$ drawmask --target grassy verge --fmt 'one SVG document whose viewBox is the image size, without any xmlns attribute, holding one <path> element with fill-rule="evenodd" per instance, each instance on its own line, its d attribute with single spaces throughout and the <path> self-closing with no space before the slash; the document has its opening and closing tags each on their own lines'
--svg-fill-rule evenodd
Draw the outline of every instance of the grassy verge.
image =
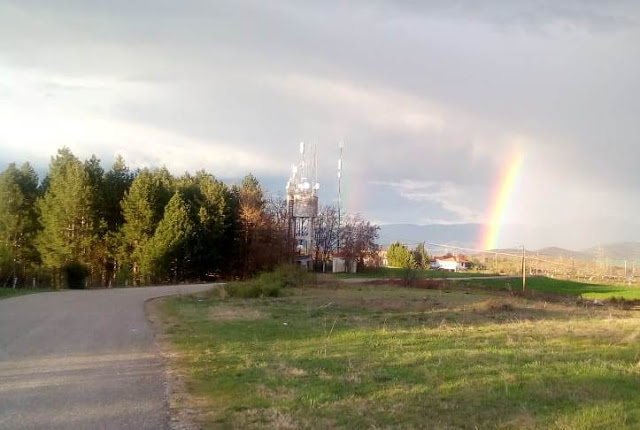
<svg viewBox="0 0 640 430">
<path fill-rule="evenodd" d="M 56 291 L 53 289 L 45 289 L 15 288 L 17 289 L 9 288 L 0 288 L 0 299 L 2 299 L 19 296 L 23 295 L 32 294 L 43 292 L 47 292 Z"/>
<path fill-rule="evenodd" d="M 573 297 L 581 297 L 589 299 L 598 299 L 602 300 L 611 299 L 640 300 L 640 288 L 633 286 L 611 285 L 606 285 L 586 283 L 564 280 L 560 280 L 544 277 L 532 277 L 527 278 L 526 289 L 548 294 L 555 294 Z M 488 279 L 484 280 L 476 280 L 465 282 L 468 285 L 481 285 L 498 289 L 507 290 L 511 288 L 515 290 L 521 290 L 521 281 L 517 279 Z"/>
<path fill-rule="evenodd" d="M 338 273 L 334 275 L 337 278 L 343 279 L 356 278 L 403 278 L 406 274 L 406 269 L 387 267 L 383 267 L 379 268 L 373 268 L 357 273 Z M 496 276 L 495 274 L 482 272 L 447 272 L 439 270 L 426 270 L 416 269 L 411 272 L 411 277 L 422 278 L 454 278 L 479 277 Z"/>
<path fill-rule="evenodd" d="M 455 289 L 447 291 L 358 286 L 291 289 L 285 297 L 252 299 L 229 298 L 219 289 L 205 296 L 169 298 L 159 304 L 165 322 L 164 329 L 175 354 L 173 364 L 184 374 L 191 397 L 189 407 L 195 410 L 203 428 L 489 428 L 536 429 L 638 428 L 640 424 L 640 314 L 612 309 L 590 309 L 509 297 L 506 293 Z"/>
</svg>

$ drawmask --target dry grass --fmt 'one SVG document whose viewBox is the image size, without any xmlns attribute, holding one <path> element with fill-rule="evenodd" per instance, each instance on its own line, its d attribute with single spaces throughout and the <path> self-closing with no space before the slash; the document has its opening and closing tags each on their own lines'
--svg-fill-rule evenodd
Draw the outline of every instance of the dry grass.
<svg viewBox="0 0 640 430">
<path fill-rule="evenodd" d="M 191 408 L 199 412 L 198 421 L 204 428 L 431 428 L 575 429 L 640 427 L 640 318 L 640 314 L 611 307 L 587 308 L 570 303 L 535 300 L 463 287 L 446 290 L 425 290 L 378 286 L 339 287 L 294 289 L 290 295 L 282 298 L 241 300 L 211 295 L 203 299 L 184 297 L 165 300 L 162 305 L 172 349 L 179 352 L 172 362 L 186 377 L 190 394 L 207 402 Z"/>
<path fill-rule="evenodd" d="M 212 321 L 218 322 L 241 321 L 254 321 L 266 318 L 268 316 L 263 312 L 259 311 L 246 306 L 229 306 L 221 305 L 210 308 L 209 317 Z"/>
</svg>

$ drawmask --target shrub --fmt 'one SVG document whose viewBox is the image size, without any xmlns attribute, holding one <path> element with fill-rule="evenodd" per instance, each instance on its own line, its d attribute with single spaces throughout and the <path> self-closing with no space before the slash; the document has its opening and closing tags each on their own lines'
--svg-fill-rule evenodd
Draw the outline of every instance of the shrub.
<svg viewBox="0 0 640 430">
<path fill-rule="evenodd" d="M 315 282 L 315 275 L 292 265 L 283 265 L 270 272 L 265 272 L 248 281 L 244 282 L 229 284 L 226 288 L 228 295 L 234 297 L 248 298 L 269 297 L 276 297 L 280 296 L 282 288 L 298 287 Z"/>
<path fill-rule="evenodd" d="M 274 297 L 279 297 L 281 289 L 277 286 L 260 284 L 253 281 L 246 281 L 248 282 L 235 283 L 227 285 L 226 290 L 228 295 L 232 297 L 247 298 Z"/>
<path fill-rule="evenodd" d="M 280 285 L 282 288 L 293 287 L 300 287 L 308 284 L 315 283 L 315 275 L 312 273 L 293 265 L 282 265 L 270 272 L 265 272 L 259 275 L 256 280 Z"/>
</svg>

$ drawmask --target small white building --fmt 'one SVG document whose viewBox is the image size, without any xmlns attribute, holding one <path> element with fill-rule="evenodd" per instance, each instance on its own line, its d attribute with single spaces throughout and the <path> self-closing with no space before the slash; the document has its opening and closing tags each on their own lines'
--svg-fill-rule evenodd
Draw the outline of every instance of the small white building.
<svg viewBox="0 0 640 430">
<path fill-rule="evenodd" d="M 460 270 L 464 270 L 468 268 L 468 261 L 465 257 L 461 256 L 445 256 L 441 257 L 435 257 L 435 261 L 429 264 L 431 269 L 440 270 L 456 272 Z"/>
</svg>

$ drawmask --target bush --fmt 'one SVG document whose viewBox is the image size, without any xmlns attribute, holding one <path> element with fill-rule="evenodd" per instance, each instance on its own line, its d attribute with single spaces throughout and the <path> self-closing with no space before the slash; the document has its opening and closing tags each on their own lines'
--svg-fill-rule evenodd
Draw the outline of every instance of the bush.
<svg viewBox="0 0 640 430">
<path fill-rule="evenodd" d="M 235 283 L 227 285 L 226 290 L 228 295 L 232 297 L 247 298 L 274 297 L 280 296 L 281 288 L 276 285 L 268 285 L 260 284 L 254 281 L 246 281 L 248 282 Z"/>
<path fill-rule="evenodd" d="M 73 261 L 69 263 L 63 267 L 63 273 L 64 273 L 68 288 L 73 289 L 85 289 L 85 281 L 90 272 L 88 268 L 84 265 L 78 262 Z"/>
<path fill-rule="evenodd" d="M 294 265 L 282 265 L 270 272 L 265 272 L 259 275 L 255 280 L 268 283 L 277 284 L 282 288 L 293 287 L 301 287 L 315 282 L 315 276 L 314 274 Z"/>
<path fill-rule="evenodd" d="M 280 297 L 282 288 L 298 287 L 315 282 L 315 275 L 292 265 L 283 265 L 270 272 L 265 272 L 250 280 L 245 282 L 229 284 L 226 288 L 228 295 L 234 297 L 248 298 L 269 297 Z"/>
</svg>

